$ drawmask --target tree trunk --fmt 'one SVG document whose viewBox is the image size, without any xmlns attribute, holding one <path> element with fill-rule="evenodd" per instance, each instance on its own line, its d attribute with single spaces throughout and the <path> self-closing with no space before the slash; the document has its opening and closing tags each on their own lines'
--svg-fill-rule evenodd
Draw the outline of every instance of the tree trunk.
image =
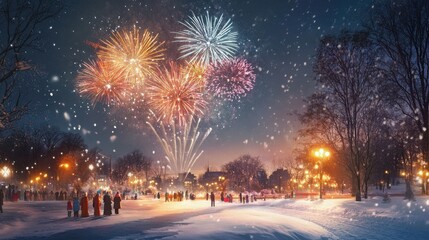
<svg viewBox="0 0 429 240">
<path fill-rule="evenodd" d="M 351 186 L 351 192 L 352 196 L 356 196 L 357 188 L 356 178 L 354 177 L 352 177 Z"/>
<path fill-rule="evenodd" d="M 429 163 L 429 131 L 423 131 L 422 133 L 423 137 L 422 146 L 423 158 L 424 162 Z M 427 194 L 427 179 L 424 172 L 423 171 L 422 180 L 422 193 L 423 195 Z M 423 120 L 424 127 L 428 128 L 428 122 L 425 117 Z M 428 110 L 424 113 L 428 114 Z"/>
<path fill-rule="evenodd" d="M 361 198 L 361 180 L 359 175 L 356 175 L 356 201 L 359 201 L 363 200 Z"/>
<path fill-rule="evenodd" d="M 365 180 L 364 185 L 364 198 L 367 199 L 368 199 L 368 182 L 369 181 Z"/>
<path fill-rule="evenodd" d="M 415 200 L 411 185 L 411 183 L 409 179 L 407 179 L 406 182 L 406 186 L 405 199 L 414 201 Z"/>
</svg>

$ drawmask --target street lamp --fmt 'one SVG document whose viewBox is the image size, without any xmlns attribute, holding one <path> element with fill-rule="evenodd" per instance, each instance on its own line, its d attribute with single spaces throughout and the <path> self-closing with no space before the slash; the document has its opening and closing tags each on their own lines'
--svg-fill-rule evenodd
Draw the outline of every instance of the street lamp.
<svg viewBox="0 0 429 240">
<path fill-rule="evenodd" d="M 322 179 L 323 174 L 322 167 L 322 162 L 331 155 L 329 151 L 322 148 L 321 148 L 314 152 L 315 157 L 319 159 L 320 171 L 320 175 L 319 179 L 320 183 L 319 182 L 320 192 L 320 199 L 322 199 L 323 184 Z"/>
<path fill-rule="evenodd" d="M 10 176 L 11 172 L 10 168 L 9 168 L 6 166 L 4 166 L 0 171 L 2 176 L 5 178 L 8 178 Z"/>
</svg>

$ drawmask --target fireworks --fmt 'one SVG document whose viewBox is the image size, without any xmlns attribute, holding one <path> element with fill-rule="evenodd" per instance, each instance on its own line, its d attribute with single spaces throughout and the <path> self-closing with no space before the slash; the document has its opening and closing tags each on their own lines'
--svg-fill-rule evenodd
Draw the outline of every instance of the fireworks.
<svg viewBox="0 0 429 240">
<path fill-rule="evenodd" d="M 162 124 L 159 125 L 160 130 L 158 133 L 151 123 L 147 122 L 162 146 L 166 156 L 165 156 L 175 174 L 186 173 L 184 178 L 185 180 L 187 175 L 191 170 L 191 169 L 203 152 L 200 148 L 202 144 L 213 130 L 210 127 L 202 136 L 200 131 L 198 131 L 201 118 L 193 125 L 194 119 L 191 115 L 188 120 L 184 124 L 182 131 L 177 131 L 175 124 L 168 125 L 168 129 Z"/>
<path fill-rule="evenodd" d="M 125 77 L 126 78 L 133 83 L 141 83 L 144 77 L 151 76 L 157 64 L 156 62 L 164 59 L 163 53 L 164 49 L 162 48 L 163 42 L 159 43 L 157 40 L 157 35 L 153 36 L 146 30 L 141 35 L 138 29 L 136 27 L 131 31 L 114 32 L 109 40 L 101 40 L 102 43 L 99 47 L 98 55 L 100 59 L 108 62 L 115 69 L 124 69 Z"/>
<path fill-rule="evenodd" d="M 205 78 L 206 68 L 203 66 L 199 64 L 193 63 L 187 63 L 182 69 L 183 74 L 188 76 L 201 84 L 203 89 L 205 86 Z"/>
<path fill-rule="evenodd" d="M 202 115 L 207 103 L 203 97 L 203 86 L 200 81 L 188 74 L 184 74 L 183 70 L 173 63 L 170 63 L 170 68 L 158 69 L 158 71 L 151 79 L 147 81 L 147 90 L 148 102 L 151 108 L 157 115 L 159 119 L 164 119 L 168 124 L 172 121 L 176 122 L 181 126 L 189 116 L 198 115 Z"/>
<path fill-rule="evenodd" d="M 227 100 L 231 101 L 235 99 L 238 99 L 244 96 L 253 89 L 255 82 L 256 77 L 253 71 L 253 67 L 245 59 L 237 58 L 239 59 L 227 60 L 222 62 L 216 65 L 210 65 L 207 71 L 207 84 L 206 86 L 209 92 L 213 93 L 214 96 Z"/>
<path fill-rule="evenodd" d="M 113 106 L 110 113 L 116 113 L 133 116 L 120 121 L 130 120 L 131 124 L 141 126 L 141 115 L 151 112 L 156 120 L 155 128 L 151 123 L 147 122 L 161 144 L 167 159 L 175 173 L 189 173 L 195 162 L 199 159 L 203 152 L 200 148 L 213 129 L 209 128 L 204 134 L 199 131 L 200 117 L 206 117 L 213 111 L 215 118 L 224 118 L 224 112 L 232 112 L 235 118 L 235 111 L 222 111 L 234 103 L 223 101 L 237 99 L 245 95 L 254 87 L 255 77 L 252 66 L 243 59 L 231 59 L 238 48 L 237 39 L 237 32 L 232 31 L 232 24 L 231 19 L 224 21 L 222 14 L 219 18 L 209 16 L 208 11 L 206 16 L 189 16 L 188 20 L 180 23 L 184 26 L 184 30 L 175 33 L 175 41 L 181 44 L 179 50 L 181 54 L 180 59 L 186 59 L 186 64 L 182 67 L 172 63 L 165 67 L 158 66 L 164 58 L 163 42 L 158 42 L 158 35 L 154 35 L 146 30 L 141 32 L 135 27 L 130 31 L 123 31 L 115 32 L 108 38 L 96 43 L 88 41 L 86 43 L 95 49 L 98 60 L 83 64 L 85 68 L 77 75 L 77 89 L 81 95 L 90 99 L 93 104 L 100 102 Z M 206 113 L 209 103 L 211 108 Z M 199 118 L 197 122 L 193 120 Z"/>
<path fill-rule="evenodd" d="M 109 65 L 104 62 L 100 61 L 95 62 L 93 61 L 88 62 L 83 64 L 85 68 L 79 74 L 77 78 L 77 86 L 79 93 L 91 99 L 92 103 L 94 104 L 97 102 L 103 102 L 108 104 L 120 101 L 123 96 L 125 95 L 129 88 L 128 82 L 124 80 L 124 71 L 120 69 L 112 69 Z"/>
<path fill-rule="evenodd" d="M 210 17 L 208 11 L 206 17 L 200 16 L 198 17 L 194 14 L 188 17 L 190 21 L 180 22 L 186 29 L 176 33 L 175 41 L 184 44 L 179 47 L 179 50 L 182 54 L 180 58 L 186 58 L 190 57 L 190 62 L 201 64 L 205 66 L 209 65 L 210 63 L 214 63 L 231 58 L 237 49 L 238 48 L 237 39 L 237 32 L 232 32 L 232 22 L 229 18 L 223 25 L 223 17 L 221 14 L 220 18 Z"/>
</svg>

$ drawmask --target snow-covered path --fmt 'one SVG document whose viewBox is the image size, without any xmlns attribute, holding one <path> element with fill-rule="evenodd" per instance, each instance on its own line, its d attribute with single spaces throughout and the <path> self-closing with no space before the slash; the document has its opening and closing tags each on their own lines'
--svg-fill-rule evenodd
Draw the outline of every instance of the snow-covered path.
<svg viewBox="0 0 429 240">
<path fill-rule="evenodd" d="M 123 201 L 123 208 L 119 214 L 108 217 L 70 219 L 66 218 L 65 202 L 29 202 L 7 203 L 4 207 L 6 212 L 0 215 L 0 239 L 186 239 L 195 239 L 199 238 L 212 239 L 426 239 L 429 234 L 429 198 L 418 198 L 416 202 L 407 203 L 400 198 L 393 198 L 390 203 L 383 203 L 380 197 L 358 203 L 350 199 L 316 201 L 300 200 L 274 200 L 260 201 L 245 205 L 237 203 L 217 203 L 217 207 L 211 208 L 210 203 L 202 200 L 167 203 L 151 199 L 132 201 Z"/>
</svg>

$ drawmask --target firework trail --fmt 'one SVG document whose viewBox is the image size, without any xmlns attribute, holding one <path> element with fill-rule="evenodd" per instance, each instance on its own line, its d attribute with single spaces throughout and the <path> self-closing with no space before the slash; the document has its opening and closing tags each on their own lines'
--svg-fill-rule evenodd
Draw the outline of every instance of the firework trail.
<svg viewBox="0 0 429 240">
<path fill-rule="evenodd" d="M 232 101 L 240 98 L 246 96 L 246 94 L 252 90 L 255 84 L 256 76 L 253 71 L 253 67 L 246 60 L 241 58 L 236 58 L 238 59 L 227 60 L 217 64 L 210 65 L 207 71 L 206 80 L 206 84 L 207 90 L 217 97 L 227 100 Z"/>
<path fill-rule="evenodd" d="M 124 71 L 120 69 L 112 69 L 109 65 L 104 62 L 100 61 L 91 61 L 90 59 L 89 63 L 83 63 L 84 69 L 78 74 L 77 79 L 77 88 L 79 93 L 86 97 L 90 99 L 93 105 L 98 102 L 110 104 L 120 102 L 126 94 L 129 89 L 129 85 L 124 79 Z"/>
<path fill-rule="evenodd" d="M 230 18 L 223 24 L 223 14 L 220 18 L 210 17 L 208 11 L 206 17 L 200 16 L 197 17 L 193 12 L 188 21 L 180 22 L 185 28 L 184 30 L 175 33 L 175 41 L 183 44 L 178 48 L 181 53 L 180 59 L 190 57 L 190 62 L 200 64 L 204 66 L 231 58 L 238 48 L 237 39 L 237 32 L 232 32 L 232 22 Z"/>
<path fill-rule="evenodd" d="M 183 70 L 171 61 L 169 68 L 165 67 L 164 69 L 158 68 L 157 74 L 154 74 L 152 78 L 148 79 L 146 92 L 147 96 L 147 101 L 150 107 L 156 114 L 159 120 L 166 122 L 176 121 L 180 126 L 185 123 L 190 116 L 199 115 L 203 115 L 207 103 L 203 96 L 204 86 L 201 81 L 188 74 L 184 74 Z"/>
<path fill-rule="evenodd" d="M 153 36 L 146 29 L 142 34 L 135 26 L 132 31 L 114 32 L 109 40 L 102 40 L 97 53 L 100 59 L 106 61 L 112 65 L 114 69 L 123 69 L 125 73 L 125 77 L 134 84 L 142 84 L 145 77 L 151 76 L 154 72 L 157 62 L 164 59 L 164 49 L 162 47 L 164 43 L 157 40 L 158 35 Z"/>
<path fill-rule="evenodd" d="M 200 118 L 194 125 L 194 117 L 190 116 L 188 121 L 184 125 L 182 129 L 178 131 L 174 122 L 172 122 L 167 126 L 168 130 L 161 122 L 157 122 L 159 130 L 158 132 L 150 122 L 146 122 L 154 133 L 162 146 L 166 158 L 175 174 L 186 173 L 184 179 L 187 177 L 193 166 L 204 152 L 203 150 L 200 150 L 201 146 L 213 129 L 209 128 L 203 135 L 199 130 Z"/>
</svg>

